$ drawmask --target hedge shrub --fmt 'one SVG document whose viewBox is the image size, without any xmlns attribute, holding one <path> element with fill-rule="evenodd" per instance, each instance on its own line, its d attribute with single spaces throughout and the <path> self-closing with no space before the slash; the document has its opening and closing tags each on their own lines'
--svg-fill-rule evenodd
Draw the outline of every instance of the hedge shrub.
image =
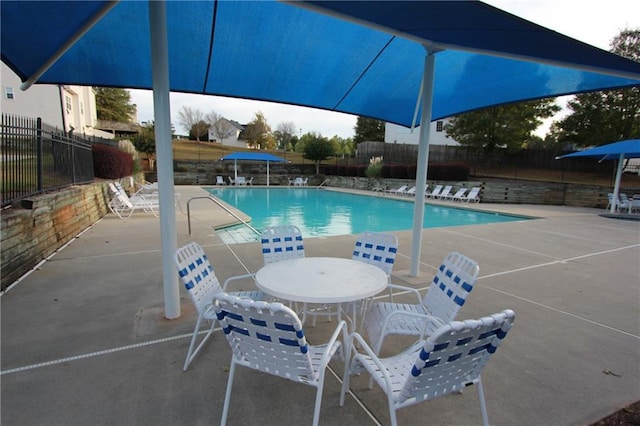
<svg viewBox="0 0 640 426">
<path fill-rule="evenodd" d="M 94 175 L 96 178 L 111 179 L 117 179 L 132 175 L 133 169 L 133 157 L 129 154 L 118 149 L 110 146 L 96 144 L 92 146 L 93 161 L 94 167 Z"/>
</svg>

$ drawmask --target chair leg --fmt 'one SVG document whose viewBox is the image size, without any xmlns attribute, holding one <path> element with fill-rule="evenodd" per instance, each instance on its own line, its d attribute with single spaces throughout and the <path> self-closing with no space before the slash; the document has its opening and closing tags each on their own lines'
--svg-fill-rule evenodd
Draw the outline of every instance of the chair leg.
<svg viewBox="0 0 640 426">
<path fill-rule="evenodd" d="M 488 416 L 485 399 L 484 396 L 484 392 L 481 379 L 479 376 L 476 384 L 478 393 L 478 397 L 480 402 L 483 421 L 483 425 L 485 426 L 489 426 Z"/>
<path fill-rule="evenodd" d="M 228 414 L 231 394 L 234 378 L 236 364 L 235 362 L 235 358 L 232 357 L 227 385 L 227 388 L 225 394 L 225 398 L 221 422 L 221 426 L 225 426 Z"/>
<path fill-rule="evenodd" d="M 211 320 L 211 326 L 209 330 L 205 336 L 195 349 L 194 349 L 197 338 L 202 320 L 202 316 L 199 315 L 191 340 L 190 344 L 183 368 L 183 372 L 187 370 L 189 365 L 214 331 L 215 321 Z"/>
<path fill-rule="evenodd" d="M 314 412 L 313 422 L 313 426 L 317 426 L 319 422 L 319 418 L 321 409 L 322 397 L 324 382 L 324 374 L 321 374 L 318 385 L 316 393 L 315 405 Z"/>
</svg>

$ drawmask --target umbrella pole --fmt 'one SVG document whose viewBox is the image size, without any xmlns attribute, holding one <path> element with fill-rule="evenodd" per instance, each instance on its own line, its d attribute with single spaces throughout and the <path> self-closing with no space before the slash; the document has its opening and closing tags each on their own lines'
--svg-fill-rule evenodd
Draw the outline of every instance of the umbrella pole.
<svg viewBox="0 0 640 426">
<path fill-rule="evenodd" d="M 619 196 L 621 178 L 624 161 L 624 153 L 621 153 L 618 160 L 617 168 L 614 186 L 613 198 L 610 209 L 610 213 L 615 213 L 618 208 Z"/>
<path fill-rule="evenodd" d="M 432 115 L 432 106 L 435 64 L 435 56 L 433 51 L 429 49 L 425 61 L 425 67 L 422 84 L 424 91 L 422 98 L 422 112 L 420 124 L 420 133 L 417 170 L 416 175 L 416 191 L 414 209 L 412 240 L 412 251 L 409 275 L 416 278 L 419 274 L 419 267 L 421 255 L 421 247 L 422 233 L 424 221 L 425 197 L 429 149 L 430 124 Z"/>
<path fill-rule="evenodd" d="M 169 80 L 166 3 L 150 1 L 149 5 L 151 50 L 152 60 L 152 74 L 154 109 L 156 150 L 157 158 L 160 222 L 160 230 L 162 253 L 162 262 L 165 315 L 166 319 L 174 319 L 181 316 L 178 279 L 173 264 L 173 257 L 177 249 L 177 239 L 174 188 L 173 183 L 173 157 L 171 135 Z"/>
<path fill-rule="evenodd" d="M 269 185 L 269 162 L 267 159 L 267 188 Z"/>
</svg>

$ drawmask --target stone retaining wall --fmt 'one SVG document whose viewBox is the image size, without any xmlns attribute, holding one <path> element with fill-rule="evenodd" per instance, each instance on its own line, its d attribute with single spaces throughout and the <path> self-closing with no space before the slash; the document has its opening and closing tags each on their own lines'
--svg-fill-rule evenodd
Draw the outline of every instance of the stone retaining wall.
<svg viewBox="0 0 640 426">
<path fill-rule="evenodd" d="M 1 274 L 0 287 L 3 291 L 21 276 L 72 239 L 82 231 L 97 221 L 107 213 L 108 191 L 107 182 L 88 185 L 70 187 L 59 192 L 35 196 L 22 200 L 20 208 L 3 209 L 1 217 Z"/>
</svg>

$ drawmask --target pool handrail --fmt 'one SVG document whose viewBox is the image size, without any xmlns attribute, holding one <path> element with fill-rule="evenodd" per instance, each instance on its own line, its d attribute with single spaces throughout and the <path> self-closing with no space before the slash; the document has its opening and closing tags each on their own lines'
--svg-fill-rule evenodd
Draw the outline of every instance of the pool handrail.
<svg viewBox="0 0 640 426">
<path fill-rule="evenodd" d="M 197 199 L 208 199 L 212 201 L 243 224 L 243 225 L 247 227 L 259 236 L 261 235 L 261 232 L 254 228 L 248 223 L 241 218 L 232 211 L 225 206 L 212 196 L 199 196 L 190 198 L 187 202 L 187 210 L 188 228 L 188 232 L 191 237 L 191 231 L 190 208 L 190 202 Z"/>
<path fill-rule="evenodd" d="M 317 186 L 317 190 L 318 189 L 326 183 L 330 182 L 330 179 L 325 179 L 321 184 Z"/>
</svg>

